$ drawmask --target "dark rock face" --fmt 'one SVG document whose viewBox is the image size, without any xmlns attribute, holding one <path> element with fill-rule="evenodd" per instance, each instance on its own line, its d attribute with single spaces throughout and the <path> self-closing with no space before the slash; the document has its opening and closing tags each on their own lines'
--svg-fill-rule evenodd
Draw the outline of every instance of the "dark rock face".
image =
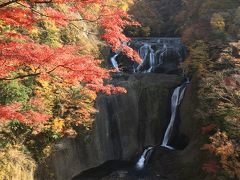
<svg viewBox="0 0 240 180">
<path fill-rule="evenodd" d="M 196 110 L 198 107 L 198 92 L 199 80 L 197 76 L 198 75 L 194 75 L 189 85 L 186 90 L 184 98 L 180 107 L 180 115 L 181 121 L 179 125 L 179 131 L 180 133 L 185 135 L 188 137 L 190 137 L 190 141 L 197 137 L 196 136 L 198 132 L 196 131 L 198 127 L 197 128 L 198 125 L 196 121 L 197 118 L 195 117 L 196 111 Z"/>
<path fill-rule="evenodd" d="M 203 179 L 201 170 L 201 166 L 199 166 L 199 160 L 203 155 L 200 149 L 199 144 L 201 133 L 199 127 L 199 119 L 195 116 L 197 111 L 198 103 L 198 97 L 197 92 L 199 83 L 197 76 L 193 76 L 191 82 L 186 89 L 184 97 L 179 109 L 180 122 L 177 122 L 178 126 L 175 131 L 175 145 L 183 146 L 187 144 L 185 148 L 180 151 L 165 151 L 160 147 L 156 149 L 151 158 L 153 160 L 149 162 L 148 168 L 150 169 L 151 174 L 156 175 L 160 177 L 166 177 L 164 179 L 176 180 L 181 179 Z M 176 144 L 178 142 L 181 144 Z"/>
<path fill-rule="evenodd" d="M 127 88 L 128 93 L 108 96 L 103 95 L 99 96 L 96 106 L 99 112 L 93 125 L 92 141 L 88 143 L 84 142 L 79 138 L 71 138 L 65 139 L 58 143 L 48 160 L 46 169 L 43 168 L 39 169 L 39 175 L 37 179 L 48 179 L 67 180 L 80 173 L 88 169 L 98 166 L 103 163 L 110 160 L 129 160 L 135 157 L 137 153 L 141 153 L 145 146 L 159 144 L 162 140 L 163 135 L 170 117 L 170 100 L 173 89 L 181 83 L 181 77 L 174 75 L 152 74 L 134 74 L 132 75 L 126 75 L 115 80 L 118 84 Z M 55 175 L 55 178 L 51 178 L 48 174 L 49 171 Z"/>
</svg>

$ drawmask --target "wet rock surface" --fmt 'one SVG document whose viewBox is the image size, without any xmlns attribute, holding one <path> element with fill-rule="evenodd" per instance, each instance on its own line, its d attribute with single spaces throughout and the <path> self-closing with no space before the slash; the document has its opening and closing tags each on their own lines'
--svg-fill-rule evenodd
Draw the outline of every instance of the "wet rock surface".
<svg viewBox="0 0 240 180">
<path fill-rule="evenodd" d="M 78 175 L 75 180 L 90 179 L 113 180 L 154 180 L 169 180 L 202 179 L 201 175 L 201 170 L 196 163 L 196 159 L 198 159 L 201 153 L 198 144 L 198 137 L 200 133 L 196 124 L 197 122 L 194 113 L 197 107 L 197 97 L 198 79 L 195 75 L 191 82 L 188 86 L 180 108 L 179 117 L 176 133 L 172 135 L 179 140 L 180 144 L 184 148 L 177 150 L 171 150 L 164 148 L 160 146 L 155 147 L 151 157 L 147 165 L 144 169 L 140 171 L 136 170 L 136 161 L 129 161 L 127 166 L 123 167 L 119 166 L 114 170 L 113 168 L 111 174 L 108 170 L 109 175 L 101 176 L 101 174 L 89 173 L 84 176 Z M 188 138 L 187 143 L 183 145 L 185 138 Z M 114 162 L 120 166 L 121 162 Z M 176 142 L 172 142 L 173 145 L 177 146 Z M 192 172 L 190 177 L 189 171 Z M 100 170 L 104 171 L 104 168 Z"/>
<path fill-rule="evenodd" d="M 159 144 L 162 140 L 164 133 L 170 117 L 170 99 L 173 89 L 180 84 L 181 84 L 182 78 L 176 75 L 152 74 L 134 74 L 130 75 L 126 74 L 121 74 L 113 79 L 113 83 L 124 86 L 128 90 L 128 94 L 120 94 L 108 96 L 104 95 L 100 95 L 97 100 L 96 107 L 99 111 L 96 116 L 96 120 L 94 121 L 92 134 L 87 142 L 78 137 L 74 138 L 67 138 L 59 142 L 56 146 L 54 151 L 47 160 L 47 168 L 41 167 L 38 171 L 40 175 L 37 179 L 50 179 L 67 180 L 84 171 L 100 165 L 111 160 L 117 160 L 128 161 L 138 157 L 142 152 L 146 146 Z M 53 178 L 49 177 L 50 171 L 56 176 Z M 120 176 L 124 176 L 124 173 L 120 173 Z"/>
<path fill-rule="evenodd" d="M 175 168 L 179 166 L 178 157 L 178 152 L 176 151 L 169 150 L 165 148 L 158 146 L 155 150 L 150 160 L 148 165 L 141 171 L 137 170 L 133 161 L 124 163 L 120 161 L 110 161 L 96 168 L 86 171 L 72 179 L 75 180 L 85 180 L 89 179 L 96 180 L 98 179 L 103 180 L 160 180 L 158 179 L 179 180 L 179 173 L 182 170 L 178 168 Z"/>
</svg>

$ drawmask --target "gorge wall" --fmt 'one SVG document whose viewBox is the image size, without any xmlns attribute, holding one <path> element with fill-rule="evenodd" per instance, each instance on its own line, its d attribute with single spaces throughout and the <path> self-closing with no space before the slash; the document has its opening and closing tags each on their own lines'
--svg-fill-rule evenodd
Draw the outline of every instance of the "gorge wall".
<svg viewBox="0 0 240 180">
<path fill-rule="evenodd" d="M 131 75 L 124 75 L 121 77 L 114 80 L 119 85 L 126 87 L 129 93 L 108 96 L 100 95 L 97 101 L 96 106 L 99 111 L 96 116 L 93 126 L 93 130 L 90 142 L 86 142 L 80 138 L 67 138 L 61 141 L 56 144 L 53 152 L 47 161 L 47 167 L 39 168 L 38 179 L 50 179 L 67 180 L 85 170 L 91 168 L 95 167 L 109 160 L 129 160 L 135 157 L 141 153 L 145 146 L 159 144 L 162 140 L 170 115 L 170 100 L 173 89 L 181 83 L 182 78 L 176 75 L 152 74 L 135 74 Z M 51 178 L 51 171 L 56 176 Z"/>
</svg>

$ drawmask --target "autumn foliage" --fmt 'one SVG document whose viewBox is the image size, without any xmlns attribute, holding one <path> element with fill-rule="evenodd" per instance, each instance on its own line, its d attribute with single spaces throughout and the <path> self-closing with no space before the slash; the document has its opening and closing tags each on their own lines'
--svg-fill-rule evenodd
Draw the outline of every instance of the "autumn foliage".
<svg viewBox="0 0 240 180">
<path fill-rule="evenodd" d="M 203 166 L 203 170 L 207 171 L 205 172 L 216 174 L 219 167 L 220 166 L 227 172 L 229 177 L 239 179 L 240 175 L 239 171 L 240 165 L 239 161 L 238 160 L 238 155 L 239 149 L 238 145 L 234 143 L 230 140 L 225 132 L 223 132 L 217 131 L 214 135 L 209 138 L 210 139 L 210 143 L 208 144 L 204 144 L 202 148 L 200 149 L 204 150 L 208 150 L 219 158 L 219 161 L 220 165 L 217 165 L 217 162 L 212 160 L 208 162 L 206 162 Z"/>
<path fill-rule="evenodd" d="M 132 21 L 131 17 L 122 9 L 118 6 L 114 5 L 112 1 L 96 0 L 55 0 L 51 1 L 39 0 L 14 0 L 12 1 L 4 0 L 0 5 L 0 81 L 8 82 L 14 80 L 20 81 L 31 78 L 35 79 L 36 82 L 42 81 L 48 81 L 52 84 L 62 84 L 63 88 L 80 85 L 83 87 L 96 92 L 100 91 L 108 94 L 122 92 L 126 92 L 123 88 L 110 85 L 105 85 L 104 80 L 110 78 L 108 70 L 100 66 L 102 62 L 96 56 L 88 55 L 82 55 L 79 53 L 84 47 L 79 46 L 77 43 L 73 44 L 63 44 L 56 48 L 46 44 L 41 43 L 32 39 L 31 33 L 39 28 L 39 22 L 49 22 L 58 28 L 62 28 L 73 22 L 81 21 L 93 24 L 94 27 L 102 29 L 98 35 L 112 47 L 113 51 L 121 50 L 134 60 L 140 61 L 139 55 L 125 44 L 130 40 L 122 32 L 125 27 L 131 25 L 138 25 L 138 23 Z M 40 123 L 49 119 L 52 115 L 36 108 L 26 110 L 22 107 L 21 102 L 16 102 L 12 104 L 1 104 L 0 111 L 1 121 L 13 120 L 15 119 L 28 124 Z M 31 99 L 39 101 L 45 99 L 33 94 Z M 64 8 L 55 8 L 58 6 L 64 6 Z M 82 120 L 87 120 L 83 116 Z M 29 100 L 28 104 L 32 104 Z"/>
<path fill-rule="evenodd" d="M 206 172 L 212 174 L 216 175 L 215 174 L 217 173 L 218 167 L 217 162 L 213 160 L 209 160 L 211 161 L 206 161 L 208 162 L 204 163 L 202 169 Z"/>
<path fill-rule="evenodd" d="M 108 83 L 111 78 L 109 70 L 104 67 L 104 63 L 102 63 L 100 49 L 105 46 L 110 46 L 113 51 L 122 51 L 131 58 L 136 61 L 140 61 L 138 54 L 126 45 L 129 40 L 123 33 L 124 27 L 139 24 L 133 21 L 126 11 L 131 0 L 120 0 L 118 1 L 110 0 L 3 0 L 0 3 L 0 153 L 6 154 L 8 151 L 13 149 L 24 154 L 30 154 L 36 162 L 41 162 L 50 154 L 52 143 L 64 136 L 81 136 L 83 141 L 91 131 L 93 121 L 97 111 L 94 107 L 96 98 L 98 93 L 104 93 L 107 95 L 118 93 L 126 93 L 125 89 L 121 87 L 116 87 Z M 14 169 L 11 164 L 10 158 L 0 162 L 0 167 L 3 167 L 0 172 L 0 179 L 12 176 L 8 169 Z"/>
</svg>

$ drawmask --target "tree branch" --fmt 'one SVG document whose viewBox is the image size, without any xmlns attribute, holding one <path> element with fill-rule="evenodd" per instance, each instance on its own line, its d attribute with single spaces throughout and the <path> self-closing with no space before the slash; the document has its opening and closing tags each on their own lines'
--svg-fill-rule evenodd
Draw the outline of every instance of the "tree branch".
<svg viewBox="0 0 240 180">
<path fill-rule="evenodd" d="M 44 3 L 52 3 L 54 1 L 50 0 L 43 1 L 39 0 L 41 1 L 34 1 L 33 3 L 39 4 Z"/>
<path fill-rule="evenodd" d="M 0 4 L 0 8 L 2 8 L 9 5 L 18 1 L 19 0 L 14 0 L 10 1 Z"/>
<path fill-rule="evenodd" d="M 4 81 L 3 80 L 9 81 L 19 79 L 23 79 L 27 77 L 32 77 L 41 75 L 43 72 L 38 72 L 36 73 L 32 73 L 25 75 L 20 75 L 15 77 L 9 78 L 5 77 L 7 78 L 0 78 L 0 80 Z M 45 73 L 49 74 L 52 73 L 54 71 L 58 68 L 61 67 L 66 68 L 71 70 L 73 70 L 69 68 L 64 66 L 65 65 L 59 65 L 50 70 Z"/>
<path fill-rule="evenodd" d="M 25 75 L 21 75 L 11 78 L 0 78 L 0 80 L 4 80 L 9 81 L 19 79 L 23 79 L 27 77 L 31 77 L 40 75 L 42 73 L 38 72 L 40 73 L 32 73 Z"/>
</svg>

